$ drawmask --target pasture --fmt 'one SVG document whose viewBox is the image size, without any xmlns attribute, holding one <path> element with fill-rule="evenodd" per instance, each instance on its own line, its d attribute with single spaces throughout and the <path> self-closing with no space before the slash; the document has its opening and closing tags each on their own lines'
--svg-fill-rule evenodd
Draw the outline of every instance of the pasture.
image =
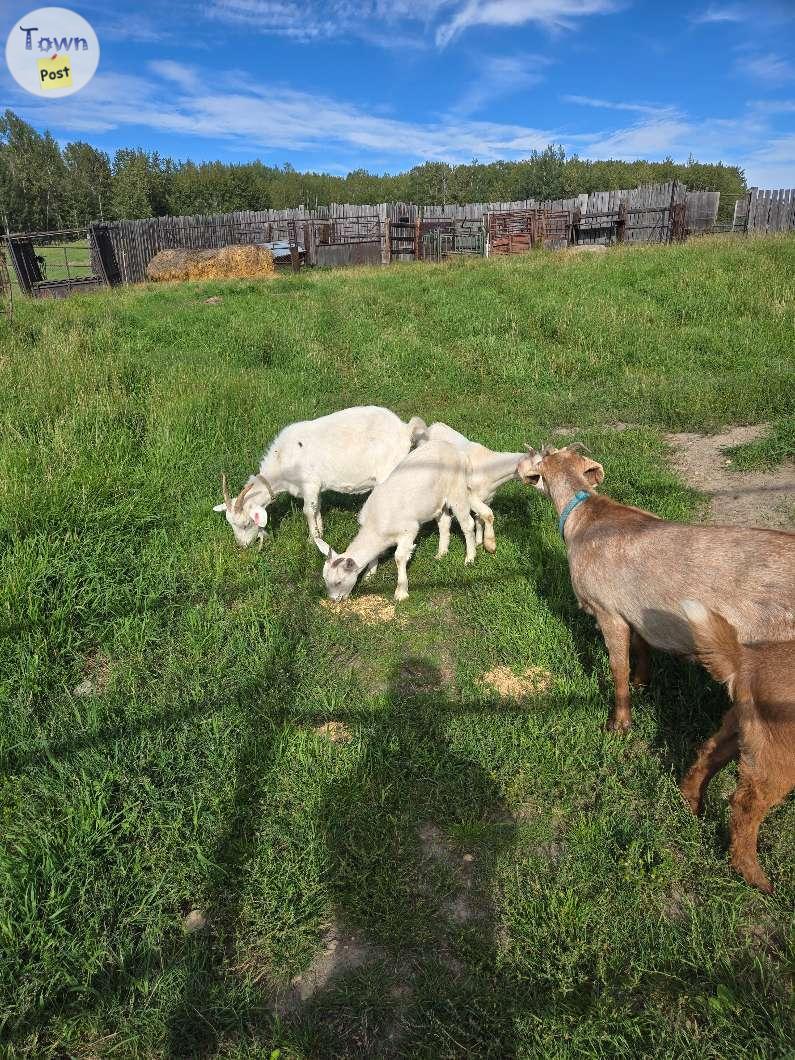
<svg viewBox="0 0 795 1060">
<path fill-rule="evenodd" d="M 603 731 L 613 692 L 605 649 L 592 620 L 577 610 L 552 509 L 543 496 L 512 482 L 494 498 L 497 551 L 464 568 L 461 534 L 437 562 L 435 529 L 422 535 L 409 571 L 410 599 L 394 608 L 395 566 L 390 562 L 344 606 L 324 606 L 320 555 L 309 540 L 300 505 L 283 497 L 273 506 L 266 548 L 238 551 L 217 504 L 222 469 L 238 490 L 281 425 L 367 402 L 450 424 L 496 449 L 579 438 L 605 466 L 604 492 L 672 519 L 699 520 L 706 502 L 671 469 L 664 431 L 712 432 L 731 424 L 775 424 L 762 441 L 738 451 L 737 468 L 774 467 L 792 455 L 795 238 L 713 240 L 579 256 L 554 255 L 287 275 L 262 283 L 240 281 L 119 289 L 54 303 L 16 302 L 13 325 L 0 319 L 0 622 L 0 814 L 0 1039 L 11 1056 L 433 1057 L 785 1057 L 793 1051 L 795 808 L 791 800 L 767 817 L 759 849 L 777 894 L 761 896 L 730 871 L 726 853 L 731 766 L 712 782 L 703 821 L 693 819 L 676 790 L 679 778 L 727 705 L 725 693 L 694 665 L 656 656 L 651 687 L 635 697 L 636 727 L 627 738 Z M 325 539 L 341 550 L 353 536 L 359 499 L 324 496 Z"/>
</svg>

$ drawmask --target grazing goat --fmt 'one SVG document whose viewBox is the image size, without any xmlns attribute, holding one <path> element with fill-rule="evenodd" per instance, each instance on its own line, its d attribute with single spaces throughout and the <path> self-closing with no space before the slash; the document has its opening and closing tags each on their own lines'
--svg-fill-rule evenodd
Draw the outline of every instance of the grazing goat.
<svg viewBox="0 0 795 1060">
<path fill-rule="evenodd" d="M 640 686 L 648 681 L 649 646 L 681 655 L 693 655 L 693 638 L 679 606 L 681 599 L 697 597 L 709 608 L 721 612 L 734 627 L 741 642 L 789 640 L 795 636 L 795 535 L 779 531 L 721 526 L 709 527 L 678 524 L 593 493 L 604 477 L 603 467 L 571 446 L 560 450 L 546 446 L 540 454 L 530 449 L 518 468 L 523 481 L 547 492 L 558 514 L 560 529 L 567 546 L 572 585 L 580 606 L 597 619 L 608 650 L 615 687 L 615 706 L 607 728 L 624 731 L 632 726 L 629 681 L 630 641 L 638 657 L 633 683 Z"/>
<path fill-rule="evenodd" d="M 733 704 L 725 716 L 719 731 L 702 745 L 695 762 L 681 783 L 681 792 L 696 815 L 702 813 L 705 790 L 712 776 L 728 761 L 739 756 L 739 780 L 732 798 L 731 825 L 731 863 L 748 883 L 770 894 L 773 888 L 759 863 L 757 845 L 759 828 L 769 809 L 779 803 L 795 788 L 795 641 L 741 644 L 736 631 L 723 616 L 693 599 L 681 602 L 689 623 L 694 643 L 694 653 L 716 680 L 725 683 Z"/>
<path fill-rule="evenodd" d="M 323 575 L 329 597 L 335 601 L 348 598 L 362 570 L 368 578 L 375 571 L 380 555 L 392 546 L 396 546 L 395 559 L 398 571 L 395 599 L 399 601 L 408 598 L 407 564 L 413 552 L 415 539 L 422 524 L 436 519 L 439 527 L 438 557 L 445 555 L 449 547 L 450 527 L 453 514 L 460 525 L 466 540 L 466 564 L 473 563 L 475 556 L 474 522 L 471 515 L 468 488 L 469 463 L 465 454 L 447 443 L 435 441 L 421 445 L 403 460 L 383 483 L 376 486 L 359 514 L 359 531 L 344 553 L 336 554 L 326 542 L 316 538 L 316 544 L 325 557 Z"/>
<path fill-rule="evenodd" d="M 286 492 L 302 500 L 311 538 L 321 537 L 324 530 L 319 505 L 320 492 L 328 489 L 347 494 L 367 493 L 385 479 L 407 454 L 426 428 L 425 422 L 416 416 L 407 425 L 388 409 L 372 406 L 349 408 L 314 420 L 297 422 L 286 427 L 278 434 L 262 459 L 258 474 L 251 476 L 238 496 L 233 500 L 222 475 L 224 502 L 215 506 L 213 511 L 224 512 L 239 545 L 246 548 L 257 538 L 262 542 L 267 521 L 267 506 L 278 494 Z"/>
<path fill-rule="evenodd" d="M 517 467 L 525 453 L 497 452 L 469 439 L 444 423 L 438 422 L 428 427 L 423 437 L 428 440 L 446 442 L 461 450 L 469 457 L 471 467 L 470 482 L 470 508 L 475 513 L 476 535 L 476 544 L 482 544 L 486 551 L 493 553 L 496 549 L 493 513 L 489 505 L 497 489 L 512 478 L 518 478 Z"/>
</svg>

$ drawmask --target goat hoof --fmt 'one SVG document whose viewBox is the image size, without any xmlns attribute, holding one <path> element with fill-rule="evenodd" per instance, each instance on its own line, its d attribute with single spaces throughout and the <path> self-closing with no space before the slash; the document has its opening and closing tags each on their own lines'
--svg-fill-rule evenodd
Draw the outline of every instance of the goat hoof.
<svg viewBox="0 0 795 1060">
<path fill-rule="evenodd" d="M 606 724 L 606 731 L 622 734 L 629 732 L 632 727 L 632 722 L 629 720 L 609 718 Z"/>
<path fill-rule="evenodd" d="M 409 595 L 408 590 L 396 589 L 394 594 L 394 598 L 397 602 L 401 602 L 406 600 Z"/>
<path fill-rule="evenodd" d="M 483 546 L 486 552 L 493 554 L 495 553 L 497 548 L 495 540 L 489 540 L 484 542 Z"/>
<path fill-rule="evenodd" d="M 774 888 L 770 881 L 761 869 L 757 866 L 747 868 L 738 865 L 734 865 L 735 870 L 743 877 L 748 884 L 756 888 L 763 893 L 770 895 L 774 894 Z"/>
</svg>

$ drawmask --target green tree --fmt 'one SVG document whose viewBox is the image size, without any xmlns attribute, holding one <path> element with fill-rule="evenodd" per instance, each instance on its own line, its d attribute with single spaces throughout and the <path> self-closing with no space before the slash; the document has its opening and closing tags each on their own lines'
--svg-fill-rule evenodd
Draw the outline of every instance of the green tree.
<svg viewBox="0 0 795 1060">
<path fill-rule="evenodd" d="M 21 230 L 48 229 L 63 225 L 65 198 L 65 167 L 58 145 L 49 132 L 41 134 L 11 111 L 7 109 L 0 119 L 0 208 L 6 230 Z"/>
<path fill-rule="evenodd" d="M 70 223 L 76 226 L 98 219 L 103 220 L 110 205 L 111 193 L 111 166 L 107 154 L 82 141 L 68 143 L 62 152 L 66 175 L 64 193 L 65 211 Z"/>
</svg>

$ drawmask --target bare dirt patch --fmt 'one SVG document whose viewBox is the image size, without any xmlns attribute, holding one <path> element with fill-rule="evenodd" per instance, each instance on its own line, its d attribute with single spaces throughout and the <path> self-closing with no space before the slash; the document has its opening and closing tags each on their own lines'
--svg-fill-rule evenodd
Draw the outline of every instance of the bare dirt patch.
<svg viewBox="0 0 795 1060">
<path fill-rule="evenodd" d="M 350 729 L 344 722 L 338 721 L 330 721 L 315 726 L 313 730 L 316 735 L 333 743 L 349 743 L 352 738 L 352 733 Z"/>
<path fill-rule="evenodd" d="M 452 687 L 454 680 L 454 669 L 450 652 L 445 649 L 441 652 L 442 657 L 439 661 L 430 659 L 411 657 L 402 661 L 392 683 L 394 696 L 398 699 L 411 698 L 427 695 L 438 695 L 444 692 L 445 686 Z"/>
<path fill-rule="evenodd" d="M 475 921 L 488 921 L 491 915 L 490 903 L 479 887 L 475 872 L 477 857 L 469 851 L 461 852 L 456 843 L 449 839 L 434 822 L 426 822 L 419 830 L 420 847 L 423 860 L 444 866 L 456 882 L 456 889 L 441 905 L 440 910 L 447 923 L 460 926 Z"/>
<path fill-rule="evenodd" d="M 584 244 L 580 245 L 563 248 L 564 255 L 591 254 L 599 254 L 606 253 L 608 249 L 607 245 L 599 244 Z"/>
<path fill-rule="evenodd" d="M 361 934 L 347 930 L 335 920 L 324 934 L 322 946 L 306 970 L 291 981 L 288 988 L 278 997 L 273 1006 L 275 1012 L 282 1016 L 292 1012 L 311 1000 L 338 977 L 381 957 L 381 951 L 369 943 Z"/>
<path fill-rule="evenodd" d="M 553 675 L 548 671 L 540 667 L 530 667 L 518 674 L 514 673 L 508 666 L 498 666 L 482 676 L 481 683 L 496 691 L 500 696 L 517 700 L 538 695 L 548 690 L 553 681 Z"/>
<path fill-rule="evenodd" d="M 673 466 L 688 484 L 709 496 L 708 523 L 788 529 L 793 526 L 792 510 L 795 505 L 795 465 L 788 464 L 769 472 L 738 472 L 731 469 L 731 463 L 723 450 L 755 440 L 767 431 L 766 425 L 734 427 L 720 435 L 704 435 L 689 433 L 666 434 L 665 439 L 674 449 Z"/>
<path fill-rule="evenodd" d="M 373 625 L 391 622 L 396 620 L 396 606 L 378 595 L 365 595 L 341 601 L 334 601 L 326 598 L 321 601 L 321 607 L 332 613 L 346 617 L 354 617 L 368 625 Z"/>
<path fill-rule="evenodd" d="M 86 656 L 83 665 L 84 679 L 73 689 L 73 694 L 80 697 L 88 697 L 100 695 L 105 691 L 110 679 L 110 662 L 107 656 L 100 651 L 96 651 Z"/>
</svg>

